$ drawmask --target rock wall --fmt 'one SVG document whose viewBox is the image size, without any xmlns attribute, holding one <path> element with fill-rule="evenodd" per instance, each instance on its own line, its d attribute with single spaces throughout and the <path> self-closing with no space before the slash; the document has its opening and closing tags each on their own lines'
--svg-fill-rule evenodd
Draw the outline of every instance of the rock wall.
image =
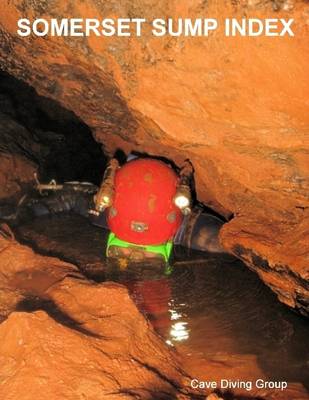
<svg viewBox="0 0 309 400">
<path fill-rule="evenodd" d="M 223 245 L 253 268 L 278 295 L 280 300 L 304 314 L 308 314 L 308 174 L 308 136 L 309 120 L 308 105 L 309 85 L 308 76 L 309 54 L 308 28 L 309 8 L 307 1 L 221 1 L 159 1 L 148 0 L 103 2 L 94 0 L 86 0 L 82 2 L 54 0 L 50 2 L 36 0 L 29 2 L 16 0 L 3 3 L 0 18 L 0 32 L 2 36 L 0 55 L 1 68 L 32 85 L 40 94 L 57 100 L 85 121 L 93 130 L 96 140 L 104 144 L 111 155 L 118 147 L 127 151 L 132 149 L 169 157 L 178 163 L 187 158 L 191 159 L 195 167 L 198 198 L 228 218 L 234 217 L 221 234 Z M 94 36 L 78 38 L 36 37 L 20 38 L 16 33 L 16 20 L 21 17 L 32 18 L 45 17 L 141 17 L 149 19 L 156 17 L 215 17 L 222 23 L 223 19 L 231 17 L 294 18 L 294 37 L 225 37 L 219 31 L 207 38 L 164 37 L 160 38 L 151 37 L 149 26 L 142 37 L 103 38 Z"/>
</svg>

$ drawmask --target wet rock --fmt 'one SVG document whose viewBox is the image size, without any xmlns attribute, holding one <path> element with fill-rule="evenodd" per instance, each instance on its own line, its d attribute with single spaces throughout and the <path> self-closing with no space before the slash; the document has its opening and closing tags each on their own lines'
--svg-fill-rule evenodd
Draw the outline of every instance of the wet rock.
<svg viewBox="0 0 309 400">
<path fill-rule="evenodd" d="M 211 395 L 207 396 L 206 400 L 225 400 L 215 394 L 209 394 Z"/>
<path fill-rule="evenodd" d="M 72 399 L 80 398 L 95 399 L 146 398 L 168 399 L 176 396 L 180 389 L 181 375 L 171 363 L 171 359 L 164 357 L 160 352 L 161 348 L 151 348 L 149 353 L 155 350 L 152 357 L 146 361 L 140 359 L 132 341 L 132 336 L 124 337 L 131 332 L 125 330 L 126 324 L 122 325 L 122 343 L 117 341 L 117 331 L 110 330 L 110 337 L 105 337 L 92 335 L 86 332 L 82 333 L 59 324 L 52 318 L 42 311 L 31 313 L 12 313 L 6 321 L 1 324 L 0 329 L 1 346 L 0 344 L 1 373 L 0 396 L 9 400 L 38 398 L 43 399 L 55 398 L 60 399 Z M 154 359 L 161 364 L 158 371 L 153 363 Z M 106 316 L 105 321 L 106 326 L 114 318 Z M 122 352 L 125 346 L 128 352 Z"/>
<path fill-rule="evenodd" d="M 224 245 L 231 250 L 237 243 L 267 261 L 271 267 L 266 275 L 277 282 L 270 287 L 281 293 L 279 299 L 305 313 L 302 304 L 308 302 L 308 298 L 297 278 L 286 286 L 286 278 L 277 274 L 272 266 L 279 265 L 300 276 L 307 256 L 304 252 L 303 243 L 294 242 L 294 237 L 301 237 L 308 227 L 307 168 L 305 137 L 309 125 L 306 98 L 308 91 L 308 42 L 306 33 L 308 21 L 308 4 L 303 1 L 232 1 L 219 5 L 213 1 L 175 4 L 167 1 L 111 2 L 105 3 L 89 0 L 70 4 L 70 15 L 93 18 L 111 16 L 141 16 L 150 20 L 154 15 L 166 18 L 213 16 L 222 24 L 224 18 L 258 17 L 263 18 L 276 18 L 294 18 L 294 37 L 237 37 L 229 39 L 219 32 L 207 38 L 152 37 L 148 28 L 140 38 L 93 37 L 86 38 L 18 37 L 16 33 L 16 20 L 27 15 L 42 17 L 67 15 L 67 5 L 63 2 L 54 0 L 52 9 L 48 3 L 36 0 L 30 2 L 5 2 L 0 18 L 2 41 L 0 51 L 1 66 L 8 72 L 32 85 L 40 94 L 56 100 L 75 113 L 93 128 L 95 137 L 111 153 L 119 147 L 127 151 L 132 149 L 172 157 L 177 163 L 189 157 L 195 166 L 198 197 L 226 217 L 234 216 L 234 220 L 222 238 Z M 260 231 L 265 222 L 270 221 L 261 238 Z M 248 264 L 258 266 L 247 257 L 243 257 Z M 276 232 L 282 228 L 284 232 L 278 236 Z M 297 299 L 295 291 L 301 292 Z M 260 273 L 263 280 L 266 276 Z"/>
<path fill-rule="evenodd" d="M 2 154 L 0 149 L 0 161 L 1 165 L 0 174 L 0 199 L 5 199 L 15 197 L 21 198 L 23 190 L 33 181 L 34 172 L 35 172 L 37 168 L 35 164 L 25 157 L 15 154 Z"/>
<path fill-rule="evenodd" d="M 43 400 L 52 398 L 71 399 L 81 398 L 96 399 L 145 398 L 168 399 L 172 398 L 189 399 L 189 392 L 186 388 L 188 377 L 181 369 L 180 358 L 175 352 L 166 347 L 165 343 L 157 336 L 148 322 L 139 312 L 123 286 L 112 283 L 97 284 L 84 278 L 73 264 L 63 262 L 56 258 L 48 257 L 36 254 L 29 248 L 18 243 L 3 226 L 0 237 L 0 299 L 2 322 L 0 326 L 0 398 L 9 400 L 39 398 Z"/>
<path fill-rule="evenodd" d="M 188 327 L 192 334 L 200 336 L 199 350 L 208 354 L 206 361 L 200 359 L 201 355 L 190 341 L 180 342 L 175 346 L 182 356 L 181 365 L 185 371 L 189 371 L 191 377 L 219 382 L 222 377 L 233 380 L 255 381 L 257 379 L 264 379 L 275 371 L 278 376 L 285 376 L 289 381 L 289 391 L 280 399 L 306 398 L 303 385 L 290 382 L 306 381 L 305 376 L 301 378 L 299 369 L 293 373 L 293 359 L 285 357 L 290 351 L 290 337 L 296 334 L 295 341 L 300 344 L 304 339 L 306 332 L 297 337 L 297 327 L 283 318 L 277 318 L 283 308 L 278 305 L 273 309 L 270 303 L 263 303 L 258 310 L 258 317 L 251 319 L 254 306 L 246 292 L 251 290 L 252 296 L 262 300 L 267 296 L 259 294 L 259 290 L 250 284 L 249 273 L 242 275 L 234 275 L 246 280 L 247 286 L 242 290 L 236 289 L 230 296 L 231 302 L 224 303 L 224 293 L 227 288 L 223 281 L 230 281 L 230 277 L 237 273 L 240 265 L 233 264 L 230 268 L 236 268 L 235 272 L 229 270 L 223 273 L 217 284 L 223 283 L 223 291 L 220 303 L 222 308 L 227 308 L 231 319 L 239 319 L 240 323 L 236 329 L 238 345 L 232 344 L 234 335 L 226 331 L 227 322 L 220 309 L 211 307 L 204 309 L 201 302 L 200 306 L 203 311 L 201 315 L 196 313 Z M 107 265 L 102 252 L 105 240 L 103 232 L 90 225 L 83 218 L 71 215 L 62 215 L 61 218 L 40 218 L 19 228 L 17 236 L 22 238 L 43 254 L 50 252 L 77 264 L 82 271 L 95 279 L 104 277 Z M 103 300 L 103 295 L 98 286 L 89 285 L 86 281 L 73 282 L 66 278 L 48 290 L 49 300 L 39 302 L 34 299 L 23 301 L 18 309 L 32 311 L 44 307 L 55 319 L 60 320 L 66 326 L 72 324 L 80 332 L 82 328 L 89 334 L 94 335 L 97 329 L 94 324 L 82 323 L 87 318 L 87 314 L 99 315 L 101 304 L 109 304 L 111 299 L 118 298 L 117 289 L 118 285 L 109 284 L 112 295 Z M 137 293 L 129 282 L 137 277 L 143 280 L 148 274 L 144 266 L 142 275 L 134 274 L 122 277 L 129 289 L 140 310 L 148 312 L 150 322 L 166 339 L 165 328 L 170 332 L 172 321 L 164 319 L 165 307 L 157 308 L 155 298 L 157 292 L 159 304 L 164 304 L 165 295 L 170 296 L 169 290 L 165 293 L 166 288 L 164 280 L 158 281 L 156 286 L 146 284 L 143 295 L 148 304 L 143 304 Z M 190 292 L 185 282 L 192 280 L 200 281 L 206 278 L 202 271 L 206 270 L 207 280 L 212 280 L 213 271 L 209 265 L 204 263 L 201 269 L 195 264 L 195 279 L 190 275 L 183 276 L 183 288 Z M 261 357 L 251 354 L 242 354 L 245 350 L 250 353 L 246 343 L 252 339 L 251 335 L 254 335 L 256 348 L 265 347 L 267 355 Z M 233 303 L 238 295 L 245 305 L 241 312 L 235 314 Z M 218 326 L 219 331 L 212 336 L 203 330 L 206 325 Z M 277 357 L 286 367 L 278 373 L 274 363 Z M 246 389 L 235 391 L 241 400 L 248 399 Z M 218 286 L 214 293 L 208 293 L 208 300 L 212 302 L 212 296 L 220 296 Z M 247 329 L 251 332 L 246 339 L 238 341 Z M 178 298 L 174 286 L 173 297 L 177 304 L 182 301 Z M 196 300 L 188 295 L 192 302 L 189 306 L 195 309 Z M 226 340 L 230 342 L 228 353 L 224 352 Z M 271 398 L 269 391 L 263 391 L 263 398 Z M 196 326 L 198 320 L 203 314 L 203 325 Z M 97 271 L 93 270 L 89 271 L 89 265 L 97 265 Z M 261 400 L 261 389 L 253 393 Z M 127 307 L 116 312 L 121 316 Z M 222 396 L 226 400 L 231 400 L 231 395 Z M 268 311 L 267 317 L 263 316 L 266 307 Z M 250 391 L 250 400 L 256 399 Z M 268 335 L 274 339 L 268 343 Z M 271 394 L 275 398 L 279 394 L 275 392 Z M 73 299 L 79 298 L 78 305 Z M 70 321 L 67 316 L 75 316 Z M 300 351 L 296 345 L 296 355 Z M 119 279 L 119 275 L 115 274 L 114 278 Z M 126 314 L 121 319 L 127 320 Z M 205 297 L 207 291 L 202 290 Z M 215 262 L 209 259 L 209 264 Z M 153 271 L 158 278 L 158 272 Z M 112 301 L 111 308 L 115 307 Z M 163 311 L 162 316 L 157 314 Z M 305 352 L 302 357 L 306 359 Z M 256 287 L 261 288 L 261 283 Z M 102 300 L 98 303 L 98 297 Z M 102 332 L 106 329 L 102 326 Z"/>
<path fill-rule="evenodd" d="M 90 399 L 169 399 L 203 399 L 206 395 L 190 388 L 189 370 L 191 376 L 205 378 L 248 376 L 249 380 L 254 376 L 263 377 L 261 370 L 256 371 L 257 362 L 244 356 L 220 358 L 195 365 L 192 357 L 186 360 L 168 347 L 155 333 L 149 322 L 141 315 L 123 286 L 112 282 L 100 284 L 85 279 L 76 266 L 58 259 L 37 254 L 32 249 L 17 242 L 8 226 L 2 226 L 0 238 L 0 303 L 1 307 L 0 342 L 0 397 L 8 400 L 41 398 L 74 399 L 80 397 Z M 307 398 L 301 386 L 290 384 L 287 394 L 266 392 L 248 400 L 293 399 L 303 400 Z M 220 397 L 226 400 L 247 400 L 242 393 L 233 395 L 224 393 Z"/>
<path fill-rule="evenodd" d="M 77 267 L 72 264 L 66 263 L 54 257 L 45 257 L 37 254 L 29 247 L 20 245 L 15 239 L 11 232 L 5 226 L 1 226 L 0 233 L 0 319 L 5 319 L 10 313 L 13 310 L 28 297 L 33 298 L 42 296 L 48 288 L 68 276 L 81 277 Z"/>
<path fill-rule="evenodd" d="M 261 278 L 277 295 L 280 301 L 293 308 L 305 316 L 309 316 L 309 269 L 307 245 L 309 239 L 306 219 L 300 222 L 289 225 L 285 223 L 276 226 L 276 231 L 272 221 L 261 221 L 258 223 L 253 219 L 247 219 L 243 217 L 234 220 L 225 226 L 221 233 L 221 238 L 226 247 L 238 257 L 244 260 L 249 267 L 258 273 Z M 285 250 L 288 245 L 288 252 Z M 275 234 L 274 238 L 271 236 Z"/>
</svg>

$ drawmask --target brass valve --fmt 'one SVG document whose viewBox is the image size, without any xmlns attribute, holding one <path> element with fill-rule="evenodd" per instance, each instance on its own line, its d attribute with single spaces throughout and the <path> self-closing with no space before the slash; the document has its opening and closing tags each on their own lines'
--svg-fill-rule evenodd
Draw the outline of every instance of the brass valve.
<svg viewBox="0 0 309 400">
<path fill-rule="evenodd" d="M 44 191 L 55 191 L 63 189 L 63 184 L 57 184 L 56 180 L 52 179 L 48 184 L 43 184 L 39 181 L 37 173 L 34 173 L 34 176 L 36 184 L 35 187 L 39 192 L 42 195 Z"/>
</svg>

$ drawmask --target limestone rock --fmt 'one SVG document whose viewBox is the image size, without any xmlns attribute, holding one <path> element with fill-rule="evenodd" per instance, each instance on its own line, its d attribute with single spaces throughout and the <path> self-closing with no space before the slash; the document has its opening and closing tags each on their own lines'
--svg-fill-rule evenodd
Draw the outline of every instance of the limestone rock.
<svg viewBox="0 0 309 400">
<path fill-rule="evenodd" d="M 0 238 L 0 299 L 2 320 L 6 319 L 0 324 L 0 398 L 8 400 L 41 398 L 39 399 L 70 399 L 85 398 L 90 399 L 155 398 L 166 399 L 173 398 L 190 399 L 187 387 L 188 376 L 180 367 L 180 357 L 159 338 L 147 321 L 139 312 L 123 286 L 112 283 L 96 284 L 83 278 L 75 266 L 57 259 L 36 254 L 29 248 L 8 237 L 7 231 L 2 231 Z"/>
<path fill-rule="evenodd" d="M 222 237 L 223 245 L 241 257 L 255 269 L 260 271 L 260 258 L 269 264 L 267 283 L 279 294 L 279 299 L 306 314 L 309 295 L 301 280 L 308 275 L 308 251 L 303 247 L 308 238 L 308 112 L 309 83 L 308 78 L 308 5 L 306 1 L 235 1 L 218 3 L 214 1 L 173 2 L 148 0 L 99 2 L 95 0 L 68 3 L 58 0 L 51 3 L 35 0 L 30 2 L 18 1 L 3 3 L 0 17 L 1 35 L 0 61 L 3 69 L 32 85 L 40 94 L 56 100 L 75 113 L 93 129 L 95 139 L 104 144 L 111 155 L 118 147 L 128 151 L 133 149 L 171 158 L 177 163 L 189 157 L 195 166 L 198 198 L 227 217 L 235 216 Z M 162 18 L 199 17 L 211 16 L 217 18 L 221 27 L 225 18 L 293 18 L 294 37 L 225 37 L 222 30 L 207 37 L 152 37 L 148 24 L 142 37 L 31 37 L 20 38 L 15 31 L 17 18 L 34 17 L 81 16 L 85 18 L 138 16 L 151 20 L 154 15 Z M 275 266 L 279 266 L 287 272 L 278 276 Z M 262 235 L 260 233 L 265 221 L 269 221 Z M 243 248 L 242 255 L 237 249 L 237 244 Z M 257 256 L 251 258 L 246 252 Z"/>
<path fill-rule="evenodd" d="M 308 221 L 305 217 L 301 222 L 275 224 L 270 220 L 262 220 L 258 222 L 253 218 L 248 218 L 242 217 L 232 221 L 224 227 L 221 235 L 223 242 L 228 249 L 238 257 L 242 259 L 250 268 L 257 272 L 260 277 L 277 295 L 280 301 L 296 310 L 304 316 L 309 316 L 309 264 L 308 243 L 309 239 L 308 234 Z"/>
<path fill-rule="evenodd" d="M 96 399 L 110 399 L 135 398 L 139 395 L 143 398 L 157 394 L 156 398 L 167 399 L 177 394 L 180 389 L 180 374 L 171 363 L 171 359 L 164 357 L 159 348 L 154 347 L 155 352 L 149 360 L 141 360 L 138 355 L 139 348 L 134 347 L 132 332 L 126 330 L 126 323 L 122 322 L 123 345 L 115 341 L 118 331 L 111 331 L 115 327 L 111 324 L 108 337 L 88 332 L 85 328 L 83 332 L 69 328 L 57 322 L 42 311 L 31 313 L 12 313 L 6 321 L 1 324 L 0 329 L 1 342 L 0 346 L 1 372 L 0 396 L 8 400 L 41 398 L 40 399 L 75 399 L 79 398 Z M 105 325 L 109 324 L 113 317 L 105 316 Z M 160 362 L 160 369 L 156 369 L 153 361 Z M 173 373 L 171 375 L 164 377 L 165 372 Z M 141 341 L 140 345 L 147 345 Z M 125 347 L 127 351 L 123 353 Z"/>
<path fill-rule="evenodd" d="M 217 395 L 213 393 L 214 394 L 209 394 L 211 395 L 207 396 L 206 400 L 223 400 L 222 398 L 217 396 Z"/>
</svg>

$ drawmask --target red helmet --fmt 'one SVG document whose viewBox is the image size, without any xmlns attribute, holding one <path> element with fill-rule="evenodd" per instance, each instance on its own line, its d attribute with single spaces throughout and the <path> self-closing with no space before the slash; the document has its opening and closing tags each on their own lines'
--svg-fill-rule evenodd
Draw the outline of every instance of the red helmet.
<svg viewBox="0 0 309 400">
<path fill-rule="evenodd" d="M 172 238 L 180 226 L 182 219 L 181 211 L 174 205 L 173 200 L 176 192 L 178 180 L 177 175 L 170 166 L 160 161 L 153 159 L 143 159 L 139 158 L 128 162 L 117 171 L 115 176 L 114 197 L 112 206 L 108 210 L 107 222 L 110 229 L 119 239 L 140 245 L 154 245 L 161 244 Z"/>
</svg>

